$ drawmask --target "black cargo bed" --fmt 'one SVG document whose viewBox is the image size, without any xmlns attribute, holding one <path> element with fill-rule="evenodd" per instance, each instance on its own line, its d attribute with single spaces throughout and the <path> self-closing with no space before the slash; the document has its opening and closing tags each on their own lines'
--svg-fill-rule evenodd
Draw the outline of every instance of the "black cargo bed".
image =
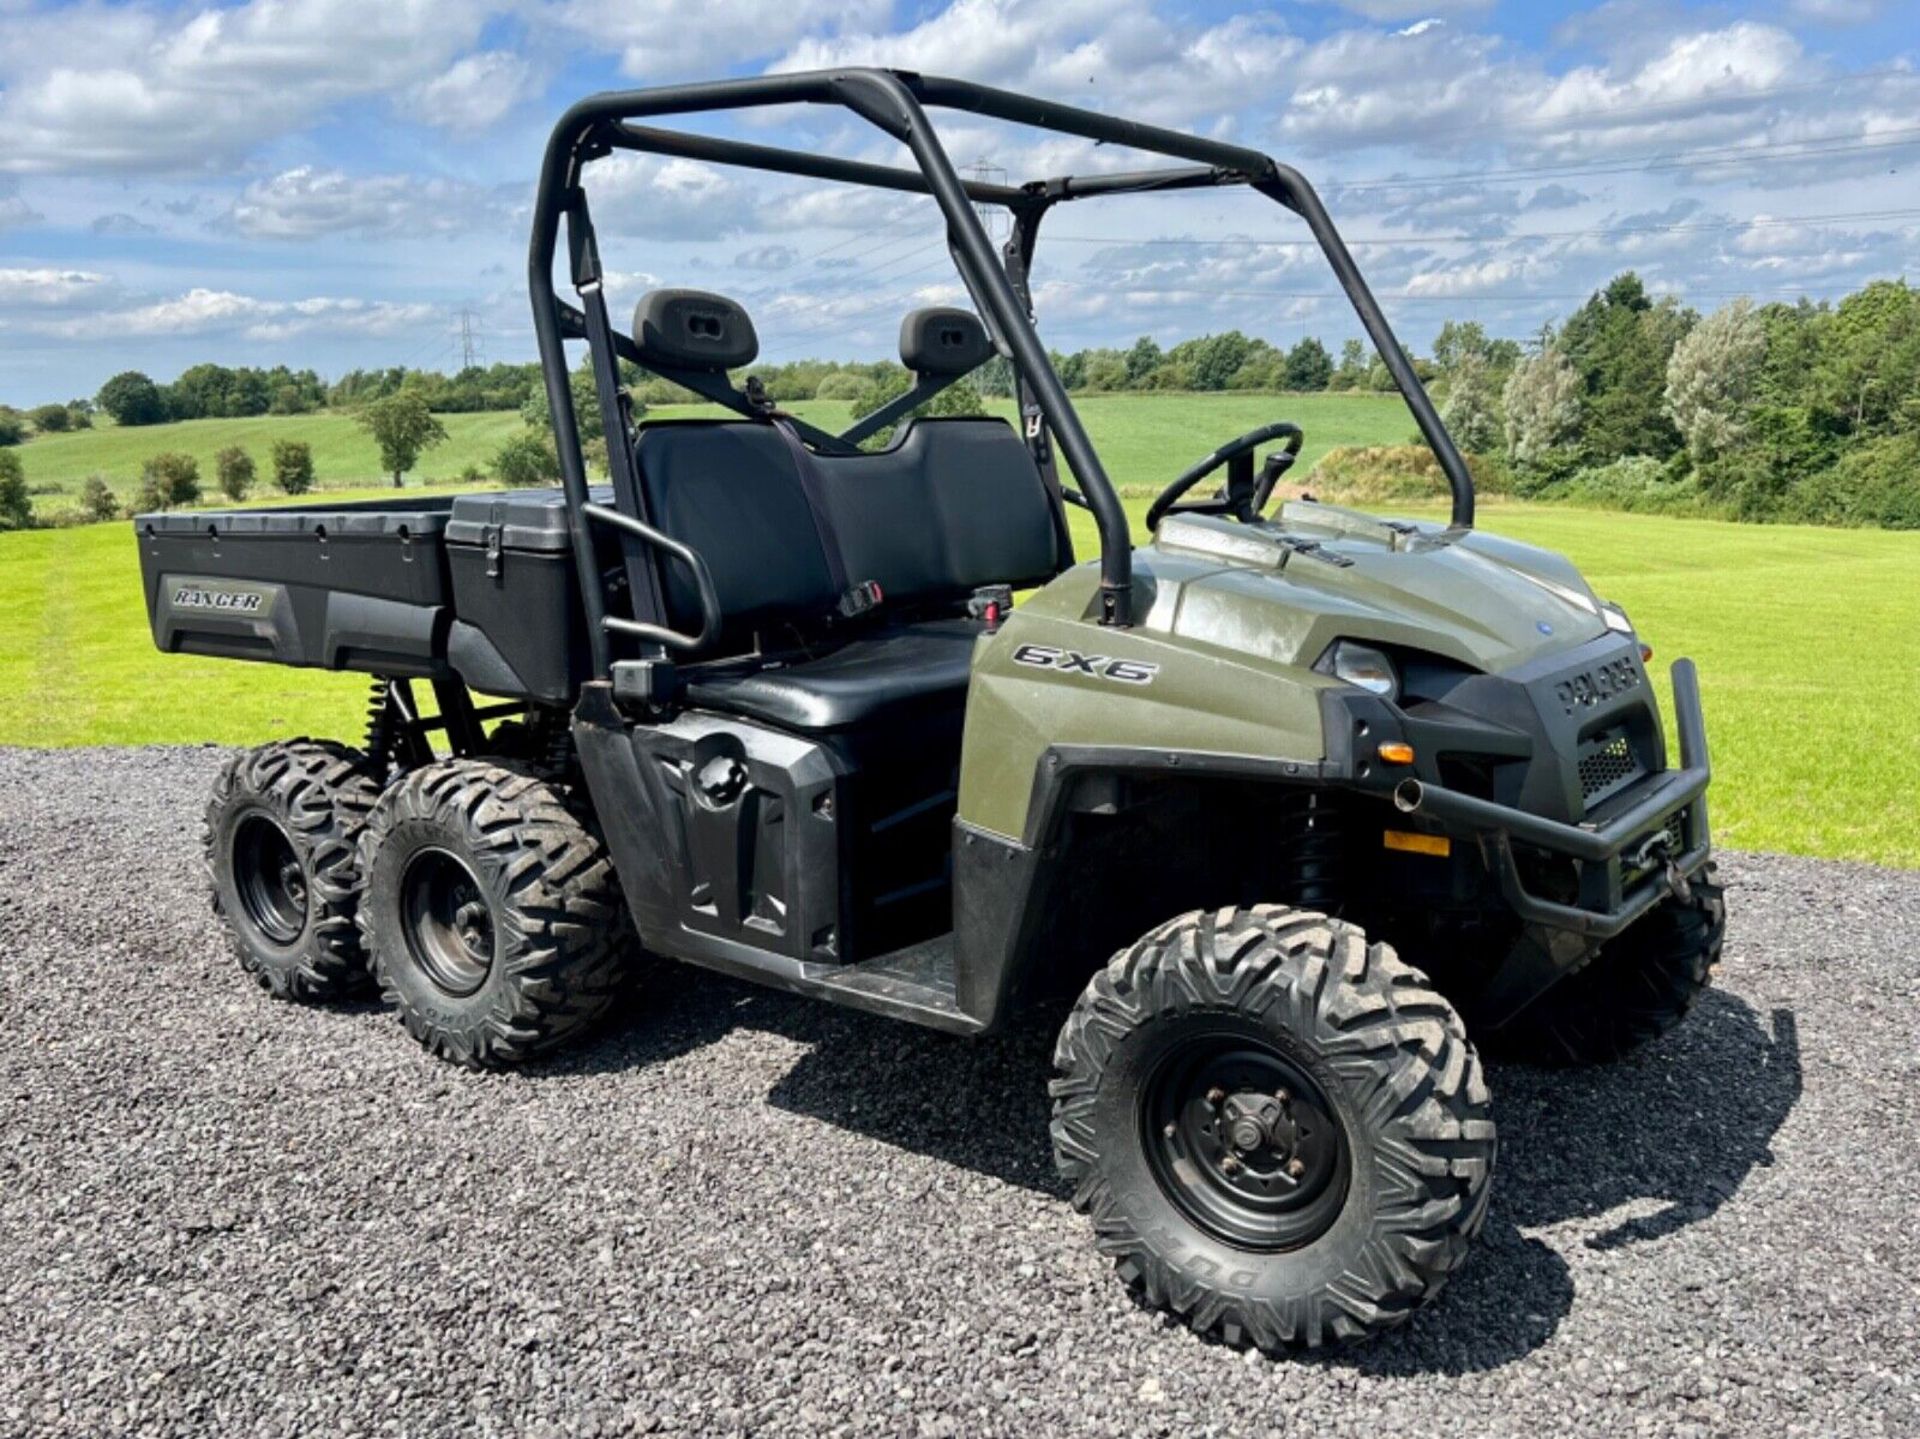
<svg viewBox="0 0 1920 1439">
<path fill-rule="evenodd" d="M 154 642 L 162 650 L 390 676 L 456 678 L 485 693 L 548 701 L 570 700 L 586 669 L 586 644 L 562 497 L 558 489 L 409 497 L 298 508 L 262 508 L 140 515 L 134 521 Z"/>
</svg>

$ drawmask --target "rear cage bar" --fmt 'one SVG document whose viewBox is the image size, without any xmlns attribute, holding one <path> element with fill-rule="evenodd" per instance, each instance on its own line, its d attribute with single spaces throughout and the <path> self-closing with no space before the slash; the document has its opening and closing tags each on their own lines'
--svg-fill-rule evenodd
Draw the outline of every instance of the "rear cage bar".
<svg viewBox="0 0 1920 1439">
<path fill-rule="evenodd" d="M 1304 219 L 1448 479 L 1455 530 L 1473 526 L 1475 500 L 1469 471 L 1316 193 L 1299 173 L 1258 151 L 957 80 L 893 70 L 848 68 L 601 94 L 577 103 L 557 123 L 546 148 L 537 190 L 529 257 L 529 286 L 596 680 L 610 677 L 614 632 L 640 641 L 647 658 L 694 641 L 665 628 L 656 567 L 652 592 L 633 595 L 634 619 L 609 616 L 592 534 L 595 523 L 616 525 L 676 557 L 701 576 L 700 558 L 650 527 L 649 516 L 629 516 L 592 504 L 572 402 L 564 341 L 587 340 L 615 479 L 630 478 L 635 461 L 629 412 L 619 381 L 618 361 L 640 359 L 637 345 L 612 325 L 582 175 L 588 164 L 617 150 L 630 150 L 932 196 L 946 221 L 949 252 L 999 351 L 1012 363 L 1023 430 L 1052 489 L 1092 512 L 1100 539 L 1100 623 L 1124 627 L 1134 622 L 1131 536 L 1124 509 L 1034 328 L 1028 277 L 1041 219 L 1057 203 L 1106 196 L 1245 184 Z M 1041 180 L 1013 186 L 960 177 L 937 137 L 925 107 L 954 109 L 1191 162 L 1180 167 Z M 851 111 L 909 148 L 918 170 L 656 128 L 635 120 L 797 103 L 834 105 Z M 1012 236 L 998 258 L 974 208 L 976 203 L 1003 205 L 1014 217 Z M 577 309 L 555 294 L 553 270 L 563 215 Z M 1048 437 L 1057 442 L 1079 484 L 1077 491 L 1059 486 Z M 799 426 L 815 445 L 844 445 L 847 439 Z"/>
</svg>

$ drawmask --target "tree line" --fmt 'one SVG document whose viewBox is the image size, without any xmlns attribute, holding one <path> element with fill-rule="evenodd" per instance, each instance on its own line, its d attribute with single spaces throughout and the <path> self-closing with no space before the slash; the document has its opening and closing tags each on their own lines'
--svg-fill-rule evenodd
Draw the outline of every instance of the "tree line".
<svg viewBox="0 0 1920 1439">
<path fill-rule="evenodd" d="M 1828 523 L 1920 528 L 1920 293 L 1902 280 L 1876 281 L 1838 301 L 1756 304 L 1741 298 L 1703 316 L 1626 271 L 1570 315 L 1522 342 L 1489 335 L 1477 321 L 1447 321 L 1426 356 L 1407 357 L 1432 392 L 1453 435 L 1488 488 L 1636 509 Z M 19 412 L 0 407 L 0 446 L 92 424 L 97 410 L 126 426 L 172 419 L 346 409 L 372 433 L 395 483 L 443 433 L 432 415 L 473 410 L 519 409 L 527 427 L 495 456 L 494 476 L 508 483 L 545 484 L 557 476 L 545 390 L 538 364 L 473 366 L 451 375 L 402 367 L 351 371 L 328 385 L 311 370 L 239 368 L 203 363 L 163 386 L 137 371 L 114 376 L 95 397 Z M 1051 356 L 1068 391 L 1336 391 L 1393 392 L 1395 384 L 1380 355 L 1349 339 L 1336 356 L 1311 335 L 1286 348 L 1232 329 L 1164 347 L 1147 335 L 1124 347 L 1094 347 Z M 839 400 L 861 413 L 904 391 L 910 381 L 898 363 L 803 359 L 754 369 L 776 401 Z M 934 402 L 937 413 L 966 413 L 1013 391 L 1011 369 L 998 357 Z M 604 464 L 597 393 L 584 363 L 572 375 L 573 402 L 591 458 Z M 637 412 L 693 398 L 679 387 L 623 364 L 622 379 Z M 0 491 L 14 484 L 0 459 Z"/>
</svg>

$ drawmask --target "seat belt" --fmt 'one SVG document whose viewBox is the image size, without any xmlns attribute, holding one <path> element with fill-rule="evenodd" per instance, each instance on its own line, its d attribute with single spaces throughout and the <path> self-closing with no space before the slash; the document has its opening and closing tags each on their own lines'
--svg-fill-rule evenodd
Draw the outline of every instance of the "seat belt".
<svg viewBox="0 0 1920 1439">
<path fill-rule="evenodd" d="M 744 391 L 756 413 L 780 435 L 788 451 L 824 552 L 830 583 L 835 591 L 838 613 L 849 619 L 872 611 L 885 597 L 877 580 L 851 581 L 821 486 L 815 459 L 791 422 L 766 393 L 757 376 L 749 376 Z"/>
</svg>

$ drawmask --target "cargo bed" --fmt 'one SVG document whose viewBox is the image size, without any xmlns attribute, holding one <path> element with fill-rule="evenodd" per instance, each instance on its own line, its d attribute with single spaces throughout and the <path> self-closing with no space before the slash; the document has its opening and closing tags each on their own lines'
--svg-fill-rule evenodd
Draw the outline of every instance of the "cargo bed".
<svg viewBox="0 0 1920 1439">
<path fill-rule="evenodd" d="M 570 702 L 589 671 L 587 644 L 562 493 L 554 489 L 408 497 L 322 506 L 145 514 L 135 518 L 146 601 L 155 643 L 162 650 L 397 677 L 457 679 L 481 693 L 534 701 Z M 593 497 L 611 504 L 610 490 Z"/>
</svg>

